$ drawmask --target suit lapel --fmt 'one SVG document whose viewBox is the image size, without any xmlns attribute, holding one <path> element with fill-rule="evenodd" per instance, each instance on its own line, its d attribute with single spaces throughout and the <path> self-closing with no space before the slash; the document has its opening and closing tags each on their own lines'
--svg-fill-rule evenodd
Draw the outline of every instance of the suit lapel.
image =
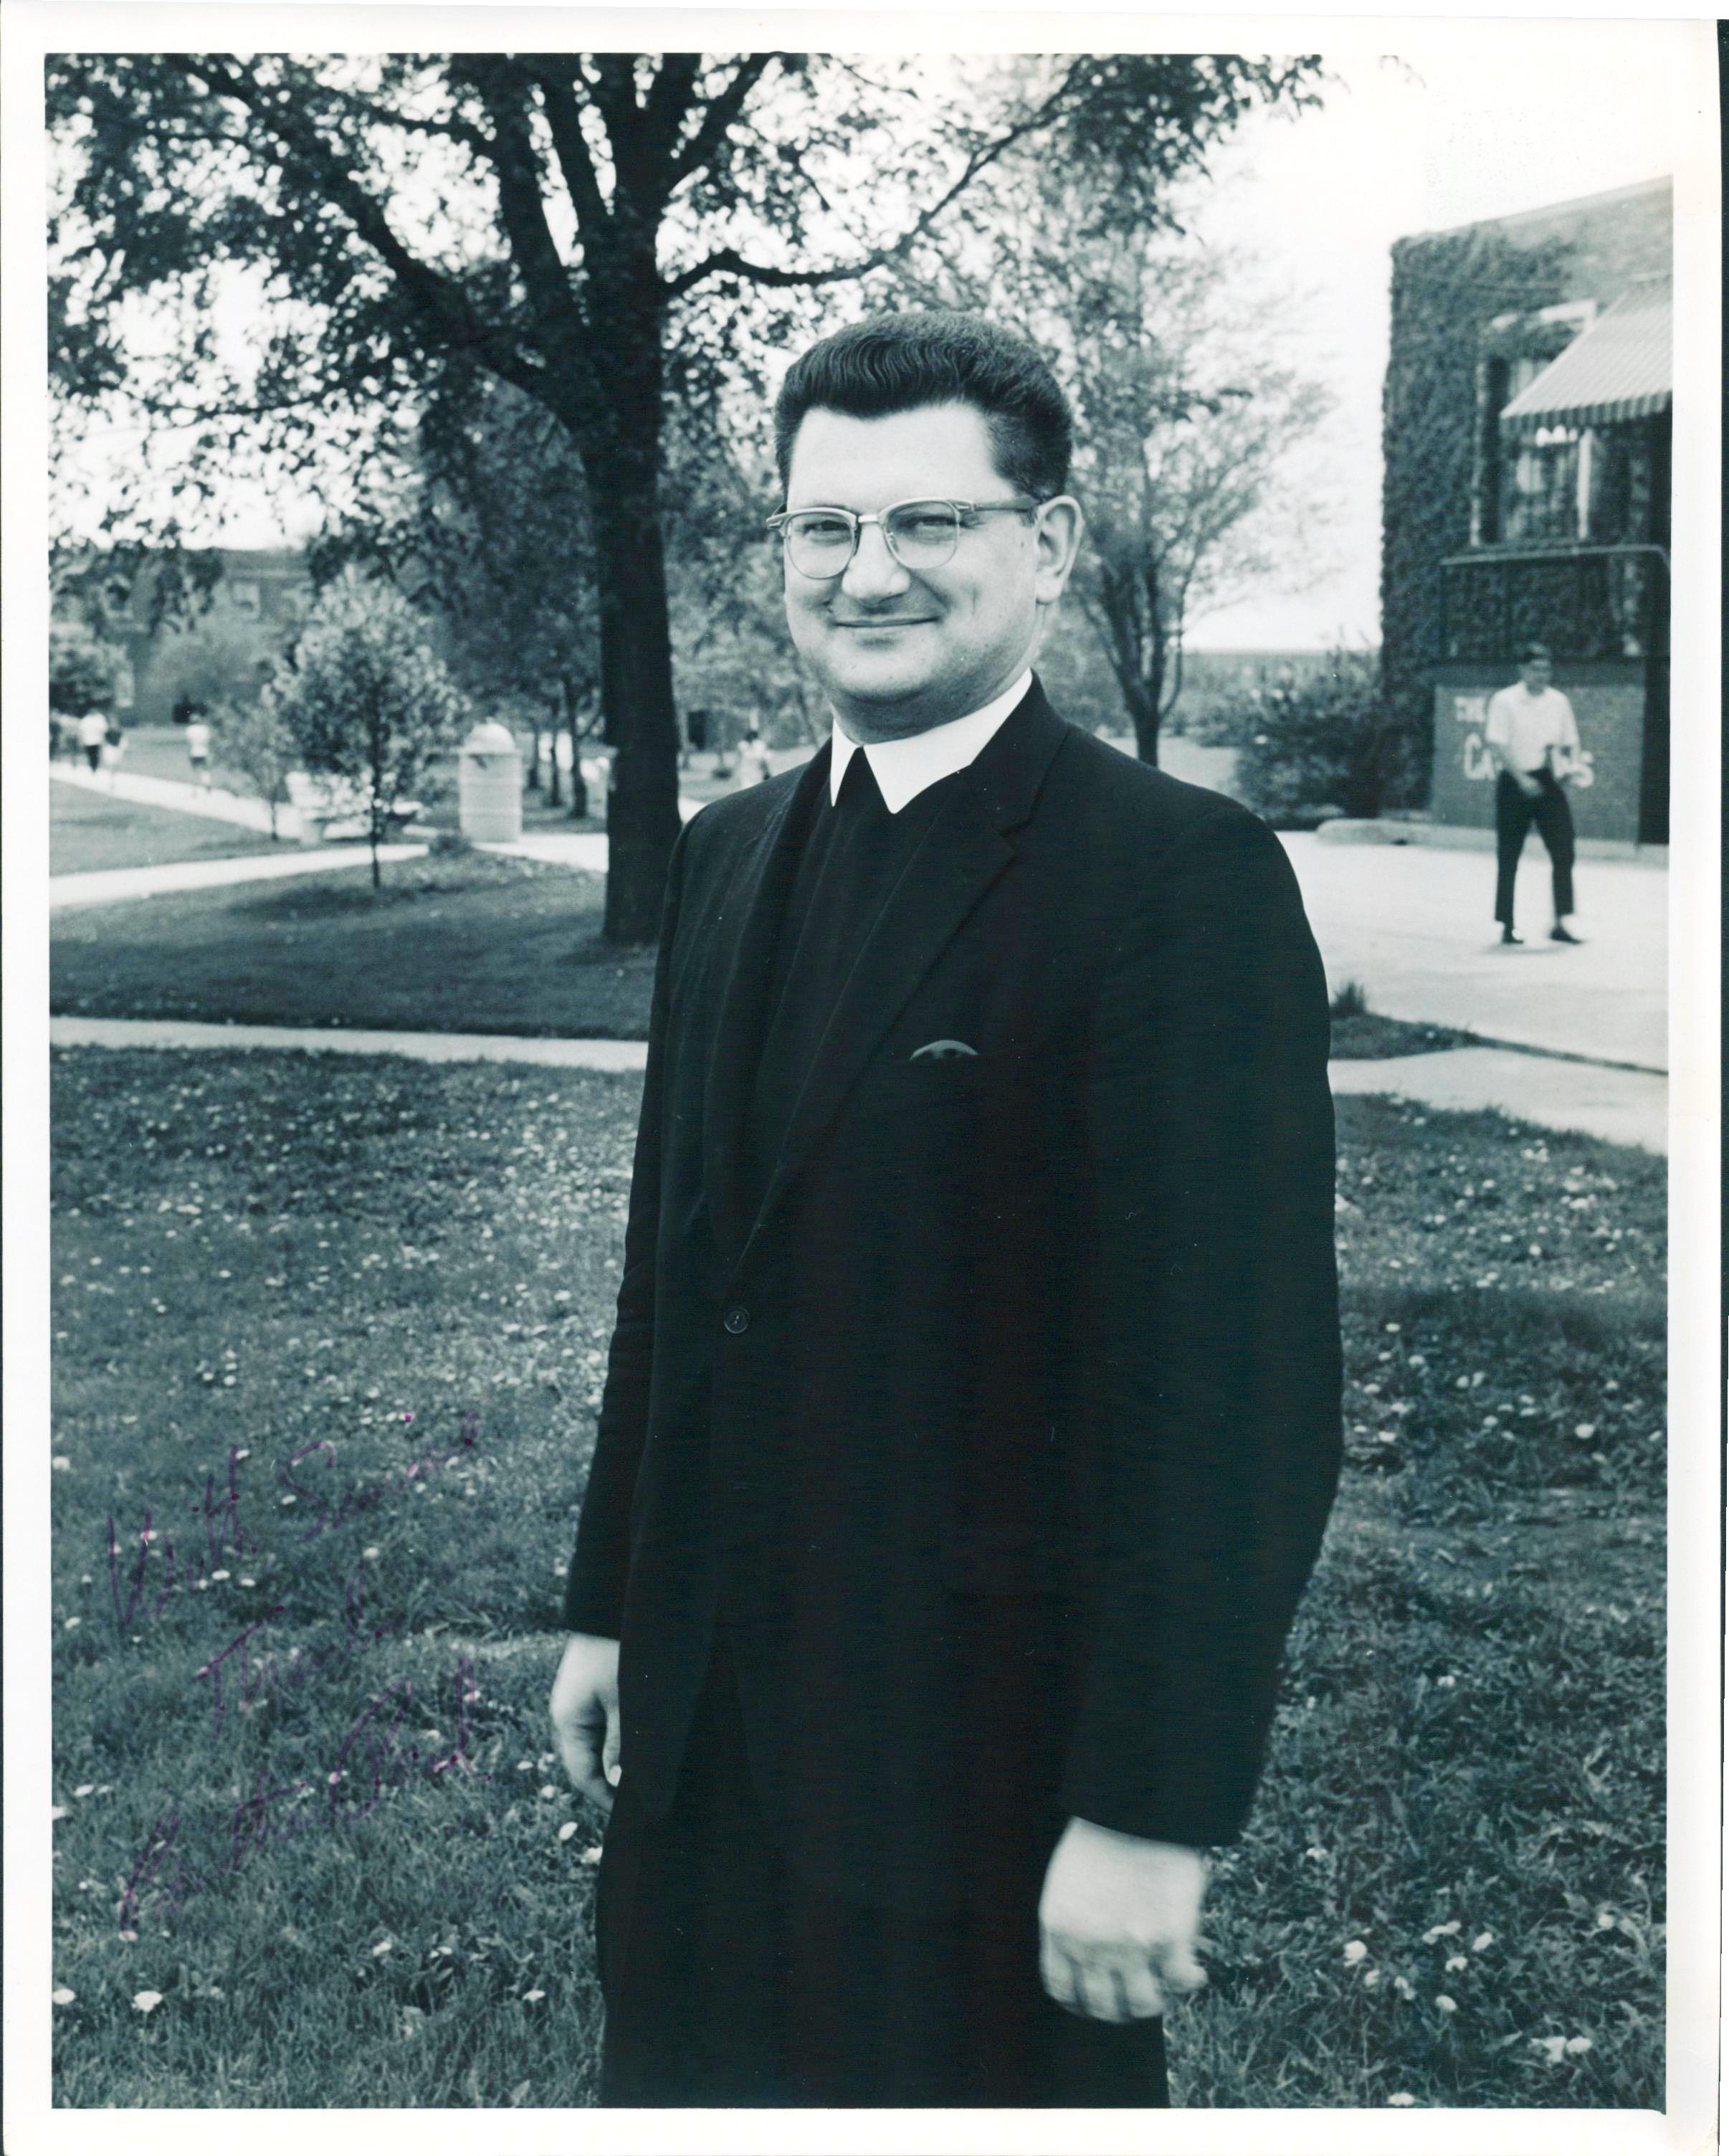
<svg viewBox="0 0 1729 2156">
<path fill-rule="evenodd" d="M 897 883 L 847 978 L 788 1123 L 779 1159 L 747 1240 L 753 1238 L 921 980 L 1010 861 L 1016 850 L 1004 834 L 1024 821 L 1064 731 L 1036 684 L 965 773 Z"/>
<path fill-rule="evenodd" d="M 746 1123 L 767 1019 L 766 1003 L 778 932 L 815 803 L 828 783 L 830 752 L 826 744 L 808 763 L 800 778 L 768 818 L 730 883 L 736 897 L 727 909 L 735 923 L 729 938 L 723 921 L 718 960 L 723 970 L 721 998 L 708 1060 L 704 1101 L 705 1183 L 716 1238 L 722 1256 L 729 1260 L 741 1245 L 750 1224 L 743 1187 Z"/>
</svg>

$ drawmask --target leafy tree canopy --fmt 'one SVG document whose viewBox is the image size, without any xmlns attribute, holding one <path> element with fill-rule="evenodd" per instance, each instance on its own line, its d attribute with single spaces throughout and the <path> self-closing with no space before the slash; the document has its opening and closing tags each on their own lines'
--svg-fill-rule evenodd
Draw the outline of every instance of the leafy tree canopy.
<svg viewBox="0 0 1729 2156">
<path fill-rule="evenodd" d="M 1094 174 L 1102 214 L 1124 225 L 1157 217 L 1164 191 L 1259 101 L 1305 98 L 1318 64 L 1208 54 L 1031 57 L 975 82 L 961 66 L 814 54 L 554 54 L 354 56 L 108 54 L 58 58 L 49 68 L 49 116 L 64 150 L 51 299 L 55 381 L 84 407 L 124 387 L 158 420 L 188 427 L 191 460 L 209 485 L 238 436 L 310 464 L 331 444 L 357 459 L 387 414 L 417 400 L 436 367 L 456 357 L 538 401 L 571 435 L 585 465 L 594 525 L 603 697 L 618 748 L 607 932 L 622 941 L 652 937 L 677 816 L 676 752 L 659 487 L 665 401 L 725 374 L 731 316 L 743 291 L 793 294 L 859 278 L 931 241 L 952 207 L 1011 148 L 1035 141 Z M 223 352 L 214 304 L 231 266 L 254 270 L 270 305 L 268 333 L 241 357 Z M 139 295 L 167 302 L 171 336 L 151 368 L 133 362 Z"/>
</svg>

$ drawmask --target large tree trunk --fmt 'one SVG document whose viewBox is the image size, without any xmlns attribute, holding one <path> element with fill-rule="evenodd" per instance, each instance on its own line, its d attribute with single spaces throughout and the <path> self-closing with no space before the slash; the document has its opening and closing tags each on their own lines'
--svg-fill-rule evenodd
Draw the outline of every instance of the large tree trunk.
<svg viewBox="0 0 1729 2156">
<path fill-rule="evenodd" d="M 594 522 L 601 655 L 601 690 L 606 734 L 615 750 L 607 812 L 609 854 L 603 934 L 612 943 L 648 944 L 658 937 L 668 864 L 678 830 L 678 735 L 674 702 L 664 562 L 658 504 L 662 405 L 661 302 L 650 241 L 636 305 L 618 325 L 606 388 L 610 412 L 610 439 L 583 452 Z"/>
</svg>

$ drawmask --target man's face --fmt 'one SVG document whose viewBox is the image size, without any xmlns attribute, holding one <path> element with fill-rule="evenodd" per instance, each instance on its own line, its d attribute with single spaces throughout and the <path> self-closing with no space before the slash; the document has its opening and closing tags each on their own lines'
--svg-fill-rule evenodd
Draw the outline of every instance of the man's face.
<svg viewBox="0 0 1729 2156">
<path fill-rule="evenodd" d="M 911 572 L 889 552 L 880 525 L 863 526 L 852 562 L 840 576 L 815 581 L 784 565 L 786 606 L 793 639 L 855 738 L 877 740 L 915 734 L 978 708 L 1011 685 L 1036 650 L 1042 608 L 1056 602 L 1071 567 L 1080 528 L 1079 508 L 1065 496 L 1039 516 L 991 515 L 962 528 L 955 553 L 940 566 Z M 984 418 L 973 405 L 950 401 L 867 420 L 818 408 L 807 413 L 796 434 L 788 473 L 788 508 L 842 507 L 865 514 L 911 499 L 950 498 L 992 503 L 1024 498 L 998 472 Z"/>
<path fill-rule="evenodd" d="M 1529 694 L 1535 696 L 1549 688 L 1552 675 L 1552 664 L 1549 659 L 1531 659 L 1521 663 L 1520 670 L 1521 680 Z"/>
</svg>

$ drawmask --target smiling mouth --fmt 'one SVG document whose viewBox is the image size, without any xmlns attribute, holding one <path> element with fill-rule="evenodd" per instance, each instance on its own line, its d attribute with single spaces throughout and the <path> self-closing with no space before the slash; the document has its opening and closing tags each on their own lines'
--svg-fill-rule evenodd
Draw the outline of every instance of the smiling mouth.
<svg viewBox="0 0 1729 2156">
<path fill-rule="evenodd" d="M 833 621 L 833 625 L 840 629 L 859 630 L 884 630 L 927 624 L 935 618 L 930 617 L 869 619 L 857 621 L 840 619 Z"/>
</svg>

